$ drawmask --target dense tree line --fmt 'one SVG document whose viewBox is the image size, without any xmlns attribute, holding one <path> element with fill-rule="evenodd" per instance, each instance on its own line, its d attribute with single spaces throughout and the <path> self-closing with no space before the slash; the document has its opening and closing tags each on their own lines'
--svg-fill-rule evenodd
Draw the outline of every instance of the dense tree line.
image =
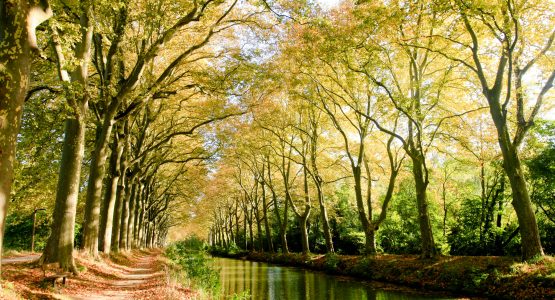
<svg viewBox="0 0 555 300">
<path fill-rule="evenodd" d="M 551 187 L 538 191 L 537 180 L 549 182 L 548 170 L 539 171 L 537 163 L 548 151 L 552 132 L 533 128 L 545 104 L 553 102 L 555 17 L 553 10 L 540 1 L 360 1 L 356 3 L 346 2 L 330 12 L 302 11 L 305 24 L 291 22 L 274 58 L 260 65 L 261 97 L 267 102 L 241 124 L 219 167 L 228 182 L 222 191 L 210 193 L 210 197 L 219 197 L 222 204 L 216 207 L 209 237 L 214 244 L 228 248 L 232 245 L 251 250 L 288 252 L 293 244 L 300 244 L 294 251 L 375 253 L 379 250 L 398 253 L 418 253 L 426 259 L 442 253 L 475 255 L 480 254 L 520 254 L 525 259 L 543 255 L 542 238 L 550 253 L 552 222 L 550 201 Z M 546 176 L 538 180 L 537 171 Z"/>
<path fill-rule="evenodd" d="M 228 97 L 233 77 L 241 59 L 236 35 L 245 24 L 264 27 L 260 17 L 268 9 L 260 5 L 237 1 L 56 1 L 7 1 L 1 2 L 1 114 L 1 216 L 0 230 L 4 227 L 6 212 L 10 213 L 8 234 L 25 235 L 18 238 L 10 236 L 11 246 L 19 244 L 27 233 L 28 226 L 20 226 L 36 208 L 44 208 L 52 217 L 39 223 L 49 223 L 48 239 L 37 244 L 44 250 L 39 263 L 59 262 L 62 268 L 77 273 L 73 257 L 75 245 L 94 257 L 101 251 L 105 253 L 139 247 L 153 247 L 165 244 L 169 229 L 183 222 L 188 204 L 194 199 L 207 171 L 206 162 L 214 156 L 219 146 L 210 140 L 210 124 L 243 114 L 249 106 L 230 103 Z M 9 210 L 6 206 L 10 199 L 14 208 Z M 15 153 L 16 142 L 21 149 Z"/>
</svg>

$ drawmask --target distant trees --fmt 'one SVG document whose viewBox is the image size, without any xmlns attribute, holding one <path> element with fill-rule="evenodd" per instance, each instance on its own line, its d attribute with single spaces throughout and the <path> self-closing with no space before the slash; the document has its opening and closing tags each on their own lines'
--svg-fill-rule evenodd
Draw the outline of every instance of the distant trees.
<svg viewBox="0 0 555 300">
<path fill-rule="evenodd" d="M 212 123 L 243 114 L 249 105 L 228 103 L 227 93 L 232 89 L 230 78 L 240 57 L 233 57 L 236 50 L 233 46 L 215 47 L 211 42 L 218 39 L 229 41 L 235 39 L 233 28 L 246 23 L 256 24 L 264 9 L 254 5 L 242 10 L 237 9 L 238 1 L 186 1 L 178 4 L 161 1 L 101 3 L 85 0 L 69 3 L 51 1 L 52 8 L 44 1 L 2 2 L 2 83 L 12 80 L 17 91 L 3 84 L 7 122 L 2 123 L 2 139 L 10 137 L 2 146 L 3 190 L 2 202 L 9 197 L 16 137 L 24 99 L 51 94 L 53 98 L 66 100 L 48 102 L 49 107 L 61 110 L 66 119 L 61 160 L 44 163 L 59 166 L 56 200 L 52 213 L 51 233 L 41 258 L 42 263 L 58 262 L 63 269 L 77 273 L 73 260 L 76 234 L 80 237 L 80 246 L 93 256 L 100 250 L 106 252 L 124 250 L 134 247 L 150 247 L 163 244 L 170 228 L 180 223 L 175 221 L 185 213 L 179 210 L 196 196 L 184 187 L 178 188 L 177 184 L 199 185 L 202 181 L 186 180 L 186 176 L 205 176 L 206 168 L 201 162 L 212 158 L 219 147 L 207 141 L 207 132 L 202 131 Z M 30 78 L 31 50 L 37 50 L 35 28 L 53 14 L 54 18 L 40 29 L 39 41 L 46 40 L 52 46 L 39 49 L 46 59 L 39 64 L 45 72 L 33 76 L 33 86 L 27 94 Z M 91 143 L 90 160 L 84 208 L 77 202 L 84 187 L 81 168 Z M 78 207 L 84 210 L 82 231 L 75 233 L 76 223 L 82 220 L 77 214 Z M 92 126 L 97 132 L 87 135 L 86 128 Z M 104 173 L 109 158 L 109 177 Z M 26 141 L 33 132 L 24 131 Z M 16 73 L 24 78 L 14 78 Z M 100 201 L 104 189 L 104 201 Z"/>
<path fill-rule="evenodd" d="M 552 98 L 551 89 L 555 78 L 552 58 L 554 35 L 553 26 L 543 26 L 554 22 L 552 11 L 539 2 L 501 1 L 493 3 L 403 1 L 362 2 L 355 4 L 345 2 L 330 13 L 320 14 L 317 9 L 301 16 L 309 23 L 301 25 L 292 17 L 285 41 L 280 44 L 273 61 L 279 61 L 281 94 L 273 91 L 274 86 L 261 86 L 268 94 L 268 101 L 279 108 L 271 118 L 262 110 L 253 111 L 254 122 L 245 119 L 242 126 L 267 129 L 273 137 L 285 145 L 289 152 L 271 151 L 266 155 L 287 161 L 293 166 L 291 184 L 283 182 L 284 193 L 275 196 L 292 206 L 302 221 L 297 230 L 301 245 L 305 242 L 304 225 L 314 231 L 309 239 L 332 236 L 338 242 L 338 237 L 323 218 L 307 217 L 295 208 L 295 197 L 323 199 L 332 198 L 339 182 L 354 185 L 351 190 L 359 225 L 365 235 L 365 253 L 373 254 L 380 248 L 403 249 L 379 235 L 378 228 L 383 225 L 391 233 L 392 225 L 399 216 L 415 218 L 420 234 L 410 242 L 419 241 L 421 257 L 430 258 L 451 248 L 454 253 L 468 253 L 472 248 L 498 254 L 510 252 L 520 233 L 523 260 L 543 254 L 536 218 L 528 193 L 527 173 L 520 160 L 522 144 L 546 100 Z M 317 160 L 333 160 L 330 190 L 323 190 L 324 176 L 320 176 Z M 400 212 L 398 203 L 389 211 L 389 205 L 400 198 L 415 199 L 416 211 Z M 461 245 L 463 228 L 475 226 L 476 234 Z M 474 182 L 458 172 L 477 164 Z M 487 136 L 491 129 L 497 132 L 499 152 Z M 507 197 L 511 197 L 518 225 L 512 223 Z M 532 29 L 523 27 L 525 23 L 539 26 L 537 35 L 529 36 Z M 395 189 L 397 178 L 403 182 L 403 192 Z M 289 207 L 272 207 L 278 216 Z M 528 78 L 533 72 L 538 72 L 539 82 Z M 306 212 L 316 204 L 305 200 Z M 500 160 L 504 174 L 493 166 Z M 326 206 L 320 205 L 321 215 L 327 215 Z M 481 96 L 486 98 L 488 106 L 481 106 Z M 461 220 L 456 217 L 457 213 L 468 213 Z M 410 181 L 415 186 L 411 191 L 406 188 Z M 326 243 L 327 252 L 336 246 Z M 491 120 L 483 113 L 489 108 Z M 412 179 L 406 178 L 409 169 Z M 308 176 L 314 181 L 302 180 Z"/>
</svg>

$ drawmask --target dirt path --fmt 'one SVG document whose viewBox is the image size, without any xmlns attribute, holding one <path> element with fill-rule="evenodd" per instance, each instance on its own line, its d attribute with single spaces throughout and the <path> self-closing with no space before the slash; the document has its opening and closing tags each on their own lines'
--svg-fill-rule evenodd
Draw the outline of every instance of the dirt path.
<svg viewBox="0 0 555 300">
<path fill-rule="evenodd" d="M 114 278 L 101 276 L 106 280 L 99 282 L 95 275 L 99 275 L 93 267 L 89 273 L 70 280 L 70 285 L 74 285 L 82 287 L 78 289 L 70 288 L 66 288 L 67 295 L 69 299 L 83 300 L 104 299 L 110 299 L 114 300 L 143 298 L 148 292 L 164 283 L 166 273 L 159 267 L 161 267 L 158 261 L 159 251 L 152 251 L 152 252 L 133 257 L 129 260 L 129 264 L 121 265 L 108 265 L 108 269 L 114 269 L 105 275 L 114 275 Z"/>
<path fill-rule="evenodd" d="M 19 256 L 11 257 L 6 257 L 1 259 L 1 263 L 2 265 L 7 264 L 24 263 L 28 263 L 36 260 L 40 258 L 40 254 L 30 254 L 28 255 Z"/>
<path fill-rule="evenodd" d="M 105 261 L 86 265 L 87 271 L 75 278 L 71 278 L 68 285 L 61 290 L 61 297 L 67 299 L 84 300 L 111 299 L 109 300 L 130 299 L 148 299 L 189 298 L 189 292 L 172 284 L 165 266 L 161 261 L 161 252 L 158 250 L 144 251 L 131 253 L 120 256 L 121 260 L 116 263 L 112 261 Z"/>
<path fill-rule="evenodd" d="M 68 299 L 85 300 L 108 299 L 112 300 L 127 299 L 190 299 L 195 297 L 195 293 L 183 287 L 171 278 L 167 260 L 160 249 L 153 249 L 149 250 L 136 250 L 94 259 L 77 252 L 75 259 L 80 272 L 78 276 L 70 277 L 65 285 L 52 286 L 52 281 L 45 277 L 42 270 L 33 261 L 38 258 L 39 254 L 17 256 L 3 259 L 2 264 L 2 286 L 7 288 L 0 289 L 0 299 Z"/>
</svg>

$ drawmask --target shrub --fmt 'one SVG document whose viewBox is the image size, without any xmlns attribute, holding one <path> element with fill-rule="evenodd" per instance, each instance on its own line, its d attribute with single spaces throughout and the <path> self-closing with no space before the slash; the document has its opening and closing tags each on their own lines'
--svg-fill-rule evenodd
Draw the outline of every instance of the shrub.
<svg viewBox="0 0 555 300">
<path fill-rule="evenodd" d="M 178 266 L 179 271 L 185 273 L 187 279 L 195 286 L 209 293 L 214 294 L 219 290 L 220 283 L 219 270 L 215 269 L 211 264 L 211 259 L 206 250 L 206 245 L 203 241 L 196 237 L 192 237 L 185 240 L 179 241 L 172 244 L 166 249 L 166 256 Z"/>
</svg>

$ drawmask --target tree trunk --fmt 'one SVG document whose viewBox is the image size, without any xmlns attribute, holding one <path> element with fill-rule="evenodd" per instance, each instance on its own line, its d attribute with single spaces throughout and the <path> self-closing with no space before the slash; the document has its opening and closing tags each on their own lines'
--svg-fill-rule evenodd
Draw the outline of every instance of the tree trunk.
<svg viewBox="0 0 555 300">
<path fill-rule="evenodd" d="M 139 177 L 137 180 L 138 190 L 136 195 L 135 204 L 135 210 L 133 220 L 133 242 L 132 247 L 135 248 L 139 247 L 138 233 L 139 229 L 139 218 L 142 217 L 140 214 L 142 211 L 141 200 L 142 202 L 142 196 L 144 185 L 141 181 Z"/>
<path fill-rule="evenodd" d="M 140 203 L 141 208 L 139 212 L 138 222 L 137 231 L 137 243 L 139 248 L 143 247 L 142 239 L 143 241 L 144 229 L 145 208 L 144 206 L 145 200 L 145 196 L 143 195 L 141 199 L 141 205 Z M 146 186 L 145 189 L 147 188 Z"/>
<path fill-rule="evenodd" d="M 237 246 L 239 243 L 240 225 L 239 222 L 240 219 L 239 214 L 238 203 L 236 202 L 235 203 L 235 213 L 234 211 L 235 219 L 235 227 L 236 231 L 235 234 Z M 237 201 L 239 200 L 235 200 Z"/>
<path fill-rule="evenodd" d="M 307 223 L 309 215 L 310 215 L 310 209 L 307 209 L 308 212 L 304 211 L 306 212 L 300 217 L 299 218 L 299 222 L 301 234 L 302 249 L 302 253 L 306 255 L 310 253 L 310 249 L 308 237 Z"/>
<path fill-rule="evenodd" d="M 125 182 L 124 193 L 124 198 L 122 206 L 121 224 L 120 229 L 119 249 L 121 250 L 125 250 L 127 249 L 126 244 L 127 246 L 127 233 L 129 214 L 129 202 L 131 198 L 130 191 L 129 182 Z"/>
<path fill-rule="evenodd" d="M 95 142 L 95 148 L 92 154 L 87 191 L 84 220 L 83 225 L 84 230 L 83 235 L 83 249 L 90 254 L 94 256 L 98 254 L 99 221 L 100 215 L 100 201 L 102 189 L 102 184 L 105 174 L 105 167 L 108 154 L 108 146 L 114 122 L 113 117 L 107 113 L 104 117 L 102 126 L 98 137 Z"/>
<path fill-rule="evenodd" d="M 376 231 L 372 226 L 369 226 L 369 227 L 365 233 L 366 240 L 365 243 L 365 248 L 367 252 L 367 254 L 373 255 L 377 254 L 376 243 L 375 235 Z"/>
<path fill-rule="evenodd" d="M 507 152 L 503 151 L 504 161 L 503 165 L 511 186 L 513 199 L 512 204 L 516 212 L 520 228 L 522 255 L 522 260 L 528 260 L 544 254 L 540 239 L 538 227 L 534 211 L 530 199 L 526 182 L 516 147 L 510 147 Z"/>
<path fill-rule="evenodd" d="M 257 238 L 258 250 L 262 252 L 266 251 L 265 250 L 263 245 L 264 243 L 262 227 L 262 218 L 260 218 L 260 214 L 258 202 L 259 200 L 255 201 L 257 202 L 256 206 L 254 208 L 254 218 L 256 222 L 257 230 Z"/>
<path fill-rule="evenodd" d="M 527 260 L 544 255 L 536 219 L 531 203 L 518 152 L 518 145 L 513 144 L 507 126 L 507 121 L 500 106 L 500 88 L 495 90 L 488 90 L 485 95 L 490 105 L 490 113 L 494 122 L 497 131 L 499 143 L 503 158 L 503 167 L 511 186 L 513 200 L 512 204 L 515 210 L 519 224 L 521 239 L 522 259 Z"/>
<path fill-rule="evenodd" d="M 125 246 L 127 250 L 133 248 L 132 244 L 133 244 L 133 229 L 135 217 L 135 211 L 137 188 L 137 184 L 133 181 L 135 181 L 134 177 L 132 180 L 130 180 L 131 187 L 129 203 L 129 214 L 128 223 L 126 227 L 127 242 Z"/>
<path fill-rule="evenodd" d="M 267 245 L 269 252 L 274 252 L 273 244 L 271 234 L 271 229 L 269 224 L 267 208 L 266 191 L 265 182 L 263 181 L 261 182 L 262 192 L 263 217 L 264 219 L 265 233 L 266 237 Z"/>
<path fill-rule="evenodd" d="M 56 202 L 53 217 L 52 231 L 40 260 L 40 264 L 58 262 L 62 269 L 71 271 L 75 274 L 78 273 L 73 260 L 75 218 L 80 182 L 81 163 L 84 152 L 85 125 L 83 120 L 75 119 L 67 119 L 65 127 L 65 134 L 56 197 Z"/>
<path fill-rule="evenodd" d="M 302 214 L 297 214 L 300 223 L 302 246 L 302 253 L 306 255 L 310 253 L 310 250 L 308 236 L 307 224 L 311 211 L 311 207 L 308 182 L 308 172 L 306 162 L 306 158 L 303 154 L 303 186 L 304 196 L 305 208 Z M 293 203 L 291 203 L 293 209 L 297 212 Z"/>
<path fill-rule="evenodd" d="M 130 192 L 130 188 L 131 180 L 127 177 L 128 165 L 128 159 L 130 147 L 129 142 L 129 135 L 126 127 L 125 134 L 125 140 L 123 141 L 125 145 L 124 151 L 121 162 L 122 180 L 123 187 L 122 188 L 122 208 L 120 221 L 119 232 L 120 235 L 119 240 L 119 244 L 118 246 L 120 250 L 125 250 L 127 243 L 127 232 L 129 220 L 129 202 L 131 198 Z"/>
<path fill-rule="evenodd" d="M 24 101 L 29 82 L 30 68 L 30 61 L 27 55 L 28 49 L 24 49 L 12 59 L 3 54 L 7 51 L 3 46 L 0 50 L 0 66 L 6 66 L 5 74 L 0 69 L 0 112 L 0 213 L 0 253 L 2 250 L 2 245 L 5 220 L 12 186 L 13 176 L 13 168 L 16 157 L 16 151 L 17 135 L 19 131 Z M 11 31 L 8 35 L 14 35 Z"/>
<path fill-rule="evenodd" d="M 244 220 L 243 228 L 244 238 L 244 242 L 245 250 L 249 250 L 247 231 L 247 217 L 246 210 L 245 210 L 243 218 Z"/>
<path fill-rule="evenodd" d="M 289 251 L 287 239 L 287 234 L 288 220 L 289 222 L 288 216 L 289 204 L 291 200 L 291 197 L 288 191 L 286 193 L 286 197 L 284 207 L 283 217 L 280 229 L 280 237 L 282 244 L 282 252 L 286 254 L 290 253 Z"/>
<path fill-rule="evenodd" d="M 322 220 L 323 226 L 324 235 L 326 246 L 326 253 L 334 253 L 334 249 L 331 230 L 329 223 L 329 220 L 326 205 L 325 207 L 324 196 L 322 190 L 322 183 L 318 180 L 315 181 L 317 191 L 318 203 L 319 201 L 320 215 Z"/>
<path fill-rule="evenodd" d="M 5 0 L 0 3 L 0 112 L 0 241 L 0 254 L 3 249 L 3 236 L 6 216 L 12 185 L 17 139 L 20 126 L 24 103 L 30 80 L 31 50 L 36 47 L 36 37 L 34 33 L 35 28 L 29 28 L 28 24 L 29 2 L 21 0 Z M 47 13 L 43 21 L 50 17 L 52 12 L 48 6 Z"/>
<path fill-rule="evenodd" d="M 418 158 L 412 157 L 413 159 L 413 173 L 415 184 L 419 226 L 420 230 L 422 250 L 421 248 L 421 258 L 434 258 L 437 254 L 428 210 L 427 189 L 428 182 L 424 175 L 422 161 L 423 157 Z"/>
<path fill-rule="evenodd" d="M 100 231 L 99 250 L 105 253 L 109 253 L 111 249 L 111 244 L 113 225 L 113 219 L 117 189 L 118 182 L 121 176 L 120 163 L 121 157 L 123 153 L 123 144 L 119 142 L 117 137 L 115 137 L 113 150 L 111 154 L 109 168 L 110 176 L 109 183 L 106 190 L 101 216 Z"/>
<path fill-rule="evenodd" d="M 119 251 L 120 239 L 120 234 L 122 219 L 122 215 L 123 205 L 125 194 L 125 182 L 124 184 L 125 179 L 124 170 L 122 170 L 122 175 L 120 178 L 117 190 L 115 206 L 113 218 L 112 243 L 111 241 L 113 251 Z"/>
<path fill-rule="evenodd" d="M 253 212 L 251 211 L 252 212 L 248 214 L 248 223 L 249 229 L 250 247 L 251 247 L 250 250 L 254 250 L 254 243 L 253 226 L 252 227 L 253 219 Z"/>
<path fill-rule="evenodd" d="M 358 216 L 362 226 L 363 231 L 365 235 L 365 254 L 372 255 L 376 253 L 374 236 L 373 231 L 370 227 L 370 223 L 366 215 L 363 198 L 362 191 L 362 185 L 361 166 L 360 165 L 356 166 L 352 166 L 353 175 L 355 186 L 355 196 L 357 207 Z"/>
</svg>

